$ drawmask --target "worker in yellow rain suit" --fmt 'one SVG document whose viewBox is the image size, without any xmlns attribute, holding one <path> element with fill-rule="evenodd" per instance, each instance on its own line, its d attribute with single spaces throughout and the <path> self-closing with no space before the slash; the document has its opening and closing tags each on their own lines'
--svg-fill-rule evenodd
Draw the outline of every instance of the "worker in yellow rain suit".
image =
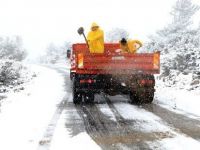
<svg viewBox="0 0 200 150">
<path fill-rule="evenodd" d="M 128 40 L 128 42 L 125 38 L 122 38 L 121 42 L 120 40 L 120 48 L 122 52 L 123 53 L 127 53 L 125 52 L 130 53 L 136 53 L 139 48 L 142 47 L 142 43 L 138 40 Z"/>
<path fill-rule="evenodd" d="M 104 53 L 104 33 L 96 23 L 92 23 L 91 30 L 88 34 L 87 37 L 88 42 L 89 46 L 89 49 L 91 53 Z"/>
</svg>

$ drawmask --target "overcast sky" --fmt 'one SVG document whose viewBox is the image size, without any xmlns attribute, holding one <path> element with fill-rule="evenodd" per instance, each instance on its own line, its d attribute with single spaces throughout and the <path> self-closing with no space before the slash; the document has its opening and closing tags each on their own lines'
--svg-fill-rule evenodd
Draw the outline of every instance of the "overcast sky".
<svg viewBox="0 0 200 150">
<path fill-rule="evenodd" d="M 77 34 L 77 28 L 81 26 L 85 27 L 86 33 L 89 30 L 92 22 L 97 22 L 105 32 L 117 27 L 126 29 L 130 33 L 130 37 L 134 39 L 136 38 L 145 42 L 148 35 L 165 26 L 165 24 L 170 22 L 170 15 L 169 13 L 176 0 L 0 0 L 0 36 L 21 35 L 24 42 L 24 46 L 28 49 L 31 54 L 37 54 L 43 51 L 46 47 L 48 43 L 53 42 L 57 44 L 63 43 L 64 41 L 81 42 L 83 38 Z M 195 18 L 195 22 L 199 22 L 198 18 L 199 18 L 200 14 L 199 11 Z M 192 0 L 196 3 L 200 4 L 200 0 Z"/>
</svg>

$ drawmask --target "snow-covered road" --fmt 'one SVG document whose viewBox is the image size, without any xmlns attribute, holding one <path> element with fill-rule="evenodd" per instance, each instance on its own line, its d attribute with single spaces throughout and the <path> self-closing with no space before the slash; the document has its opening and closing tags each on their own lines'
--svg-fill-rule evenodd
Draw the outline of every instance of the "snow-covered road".
<svg viewBox="0 0 200 150">
<path fill-rule="evenodd" d="M 64 78 L 54 70 L 49 69 L 44 67 L 37 66 L 33 65 L 35 66 L 30 66 L 32 70 L 33 70 L 37 73 L 37 77 L 27 85 L 25 85 L 25 90 L 19 93 L 8 93 L 8 98 L 4 99 L 1 103 L 0 111 L 1 109 L 0 118 L 0 149 L 5 150 L 21 149 L 22 150 L 35 150 L 38 146 L 38 141 L 42 138 L 43 134 L 46 129 L 49 122 L 55 112 L 57 104 L 59 104 L 65 97 Z"/>
<path fill-rule="evenodd" d="M 27 85 L 27 88 L 21 93 L 14 93 L 9 96 L 1 106 L 0 121 L 0 149 L 9 150 L 15 149 L 28 150 L 34 149 L 55 150 L 62 150 L 71 149 L 76 150 L 89 149 L 93 150 L 104 149 L 122 149 L 126 150 L 139 149 L 157 149 L 182 150 L 199 149 L 200 145 L 200 120 L 197 115 L 194 119 L 186 114 L 181 114 L 164 107 L 155 99 L 156 103 L 147 105 L 137 106 L 128 103 L 128 99 L 124 96 L 115 96 L 95 95 L 95 103 L 92 105 L 86 104 L 74 105 L 72 101 L 71 88 L 71 82 L 69 78 L 69 69 L 58 65 L 50 68 L 38 67 L 32 68 L 39 71 L 38 76 L 31 85 Z"/>
</svg>

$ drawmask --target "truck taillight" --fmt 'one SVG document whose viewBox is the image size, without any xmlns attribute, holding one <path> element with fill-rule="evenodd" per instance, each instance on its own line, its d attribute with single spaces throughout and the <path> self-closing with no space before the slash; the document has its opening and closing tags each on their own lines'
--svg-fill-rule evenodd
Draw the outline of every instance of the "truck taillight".
<svg viewBox="0 0 200 150">
<path fill-rule="evenodd" d="M 143 86 L 144 85 L 150 85 L 154 84 L 154 81 L 153 80 L 143 79 L 142 80 L 141 79 L 139 83 L 141 83 L 139 84 Z"/>
<path fill-rule="evenodd" d="M 155 69 L 159 69 L 160 65 L 160 52 L 156 52 L 158 53 L 154 53 L 153 60 L 153 68 Z"/>
<path fill-rule="evenodd" d="M 83 67 L 84 63 L 83 65 L 84 56 L 83 53 L 79 53 L 78 56 L 78 68 L 83 68 L 84 66 Z"/>
<path fill-rule="evenodd" d="M 97 82 L 95 81 L 97 80 L 89 79 L 84 79 L 80 80 L 81 85 L 82 84 L 85 83 L 89 83 L 89 84 Z"/>
</svg>

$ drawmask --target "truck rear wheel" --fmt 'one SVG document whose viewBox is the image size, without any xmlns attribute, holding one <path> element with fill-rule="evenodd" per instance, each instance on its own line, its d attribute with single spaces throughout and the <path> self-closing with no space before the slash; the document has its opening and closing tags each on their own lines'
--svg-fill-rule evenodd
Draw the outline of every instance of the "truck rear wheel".
<svg viewBox="0 0 200 150">
<path fill-rule="evenodd" d="M 151 91 L 148 91 L 145 95 L 144 103 L 152 103 L 152 102 L 154 98 L 154 90 L 149 90 Z"/>
<path fill-rule="evenodd" d="M 73 72 L 72 73 L 70 69 L 70 80 L 73 80 L 74 76 L 75 76 Z"/>
<path fill-rule="evenodd" d="M 140 100 L 138 94 L 134 92 L 130 92 L 130 97 L 131 103 L 135 104 L 139 104 L 140 102 Z"/>
<path fill-rule="evenodd" d="M 73 103 L 76 104 L 80 103 L 82 100 L 82 93 L 78 92 L 77 93 L 76 79 L 77 78 L 73 78 L 73 86 L 72 90 L 74 91 L 72 91 L 73 97 Z"/>
<path fill-rule="evenodd" d="M 145 104 L 152 103 L 152 102 L 154 98 L 154 90 L 152 90 L 154 89 L 143 92 L 138 93 L 136 92 L 130 92 L 130 97 L 131 103 L 136 104 Z"/>
<path fill-rule="evenodd" d="M 84 99 L 85 103 L 93 103 L 94 101 L 94 94 L 92 93 L 85 93 L 84 95 Z"/>
</svg>

